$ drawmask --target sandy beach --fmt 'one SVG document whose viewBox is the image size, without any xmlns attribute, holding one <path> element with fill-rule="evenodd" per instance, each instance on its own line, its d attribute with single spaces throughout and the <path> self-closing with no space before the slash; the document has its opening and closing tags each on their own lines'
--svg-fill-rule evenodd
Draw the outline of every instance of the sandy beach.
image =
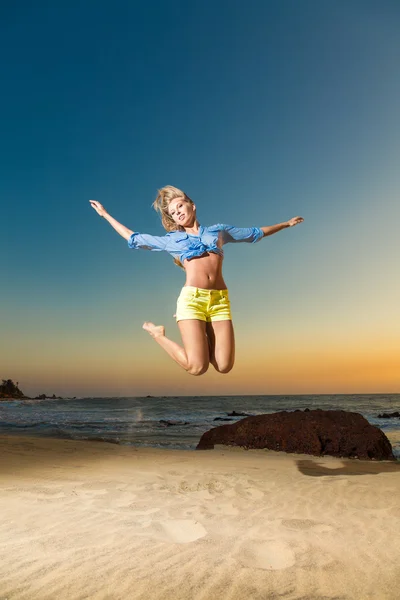
<svg viewBox="0 0 400 600">
<path fill-rule="evenodd" d="M 400 582 L 400 463 L 365 462 L 219 447 L 205 452 L 141 449 L 104 443 L 9 436 L 0 437 L 0 598 L 35 600 L 92 599 L 201 600 L 216 599 L 359 600 L 398 599 Z"/>
</svg>

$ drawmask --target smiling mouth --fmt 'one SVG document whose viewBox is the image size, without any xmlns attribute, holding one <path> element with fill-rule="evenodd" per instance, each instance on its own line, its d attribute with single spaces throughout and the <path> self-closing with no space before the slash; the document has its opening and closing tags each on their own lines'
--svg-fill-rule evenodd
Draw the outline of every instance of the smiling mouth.
<svg viewBox="0 0 400 600">
<path fill-rule="evenodd" d="M 179 220 L 183 220 L 184 219 L 184 215 L 181 215 L 179 218 Z"/>
</svg>

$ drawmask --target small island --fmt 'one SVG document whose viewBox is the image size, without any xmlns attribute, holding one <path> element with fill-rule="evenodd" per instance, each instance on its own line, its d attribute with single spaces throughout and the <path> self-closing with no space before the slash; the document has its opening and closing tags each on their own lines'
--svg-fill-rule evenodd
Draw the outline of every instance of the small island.
<svg viewBox="0 0 400 600">
<path fill-rule="evenodd" d="M 18 381 L 16 384 L 10 379 L 2 379 L 2 383 L 0 386 L 0 399 L 6 400 L 7 399 L 23 399 L 27 398 L 22 391 L 18 388 Z"/>
<path fill-rule="evenodd" d="M 18 388 L 19 382 L 14 383 L 12 379 L 2 379 L 2 384 L 0 384 L 0 400 L 25 399 L 32 399 L 26 395 Z M 33 398 L 39 400 L 48 398 L 53 399 L 62 399 L 62 397 L 57 397 L 54 393 L 51 397 L 45 394 L 41 394 Z"/>
</svg>

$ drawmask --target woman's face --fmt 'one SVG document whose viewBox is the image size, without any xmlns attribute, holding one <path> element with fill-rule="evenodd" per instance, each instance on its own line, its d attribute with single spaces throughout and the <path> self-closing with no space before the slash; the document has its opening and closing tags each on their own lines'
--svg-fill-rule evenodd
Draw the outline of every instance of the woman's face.
<svg viewBox="0 0 400 600">
<path fill-rule="evenodd" d="M 182 198 L 177 198 L 171 201 L 168 206 L 168 212 L 176 224 L 182 227 L 189 227 L 193 226 L 196 216 L 195 205 L 185 199 L 186 198 L 180 197 Z"/>
</svg>

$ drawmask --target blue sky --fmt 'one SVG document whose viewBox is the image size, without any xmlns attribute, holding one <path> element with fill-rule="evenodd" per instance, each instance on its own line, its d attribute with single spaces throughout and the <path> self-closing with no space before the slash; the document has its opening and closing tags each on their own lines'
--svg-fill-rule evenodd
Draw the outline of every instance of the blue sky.
<svg viewBox="0 0 400 600">
<path fill-rule="evenodd" d="M 395 1 L 340 1 L 162 2 L 116 2 L 23 2 L 3 8 L 0 31 L 2 94 L 0 98 L 2 121 L 0 194 L 2 207 L 0 259 L 6 283 L 0 302 L 3 334 L 0 343 L 1 376 L 19 380 L 27 392 L 133 395 L 144 393 L 289 393 L 399 390 L 398 261 L 399 257 L 400 57 L 400 4 Z M 239 357 L 234 371 L 227 376 L 211 374 L 195 379 L 180 371 L 140 329 L 144 319 L 164 323 L 173 339 L 179 338 L 172 316 L 184 275 L 166 254 L 128 251 L 126 243 L 89 208 L 89 197 L 101 201 L 112 215 L 132 229 L 162 235 L 161 223 L 151 207 L 157 188 L 169 184 L 182 188 L 195 200 L 201 223 L 225 222 L 241 226 L 268 225 L 302 214 L 305 223 L 252 246 L 231 246 L 226 250 L 225 273 L 233 304 Z"/>
</svg>

